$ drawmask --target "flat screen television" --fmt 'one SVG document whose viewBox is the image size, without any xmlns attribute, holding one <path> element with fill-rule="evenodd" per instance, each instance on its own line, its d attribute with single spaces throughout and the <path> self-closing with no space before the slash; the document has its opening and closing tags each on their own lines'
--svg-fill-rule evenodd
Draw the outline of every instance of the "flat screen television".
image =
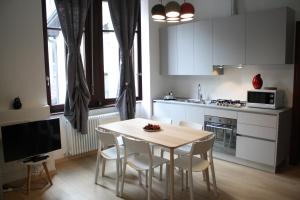
<svg viewBox="0 0 300 200">
<path fill-rule="evenodd" d="M 4 157 L 4 161 L 6 162 L 24 159 L 47 153 L 61 148 L 60 130 L 60 126 L 59 119 L 55 118 L 56 119 L 51 119 L 11 125 L 1 127 L 3 148 Z"/>
</svg>

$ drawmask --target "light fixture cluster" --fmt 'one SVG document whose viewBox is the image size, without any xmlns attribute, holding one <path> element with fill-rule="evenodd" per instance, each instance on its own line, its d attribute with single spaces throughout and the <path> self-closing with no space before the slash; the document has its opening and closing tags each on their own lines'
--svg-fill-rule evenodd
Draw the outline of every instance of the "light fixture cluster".
<svg viewBox="0 0 300 200">
<path fill-rule="evenodd" d="M 154 5 L 151 10 L 153 20 L 159 22 L 165 22 L 172 23 L 188 21 L 193 20 L 195 11 L 193 5 L 190 3 L 185 2 L 181 5 L 177 2 L 176 1 L 172 1 L 168 2 L 165 6 L 162 4 L 162 0 L 160 4 L 158 4 Z"/>
</svg>

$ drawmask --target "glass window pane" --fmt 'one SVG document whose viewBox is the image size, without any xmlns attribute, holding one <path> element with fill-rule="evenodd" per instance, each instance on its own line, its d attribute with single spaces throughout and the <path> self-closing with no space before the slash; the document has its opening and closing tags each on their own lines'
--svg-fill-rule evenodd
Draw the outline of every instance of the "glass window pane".
<svg viewBox="0 0 300 200">
<path fill-rule="evenodd" d="M 119 67 L 119 46 L 114 32 L 103 32 L 103 48 L 104 68 L 104 78 L 105 84 L 104 82 L 105 88 L 105 98 L 116 98 L 118 86 L 119 74 L 120 74 Z"/>
<path fill-rule="evenodd" d="M 103 32 L 103 46 L 104 52 L 103 50 L 104 66 L 104 72 L 105 98 L 116 98 L 119 81 L 120 72 L 119 69 L 119 46 L 114 32 Z M 133 59 L 135 77 L 136 95 L 137 96 L 139 95 L 138 74 L 138 63 L 137 38 L 137 34 L 135 34 L 134 45 L 134 61 Z"/>
<path fill-rule="evenodd" d="M 102 1 L 102 29 L 105 30 L 114 30 L 113 25 L 111 19 L 108 3 L 107 1 Z"/>
<path fill-rule="evenodd" d="M 60 28 L 60 24 L 56 10 L 56 8 L 54 0 L 46 0 L 46 5 L 47 21 L 47 27 L 50 28 Z"/>
<path fill-rule="evenodd" d="M 138 76 L 139 78 L 138 69 L 138 42 L 137 44 L 138 38 L 137 38 L 138 36 L 136 32 L 135 34 L 133 47 L 135 48 L 133 49 L 134 55 L 134 59 L 133 63 L 134 65 L 135 81 L 135 87 L 136 97 L 139 96 L 139 91 Z"/>
<path fill-rule="evenodd" d="M 51 105 L 53 105 L 64 104 L 65 100 L 66 90 L 66 72 L 65 67 L 66 57 L 64 39 L 61 31 L 58 31 L 57 35 L 56 37 L 49 35 L 48 38 L 48 43 L 49 65 L 50 86 L 51 94 Z"/>
<path fill-rule="evenodd" d="M 51 105 L 56 105 L 63 104 L 65 103 L 66 87 L 66 55 L 65 44 L 63 36 L 61 31 L 55 31 L 57 32 L 54 37 L 53 30 L 48 30 L 48 44 L 49 66 L 50 85 L 51 97 Z M 86 72 L 85 64 L 85 60 L 84 41 L 85 38 L 83 34 L 83 37 L 80 49 L 82 57 L 83 62 L 84 72 Z"/>
<path fill-rule="evenodd" d="M 83 33 L 81 44 L 80 49 L 81 56 L 82 60 L 83 66 L 85 76 L 86 78 L 86 62 L 85 47 L 85 33 Z"/>
</svg>

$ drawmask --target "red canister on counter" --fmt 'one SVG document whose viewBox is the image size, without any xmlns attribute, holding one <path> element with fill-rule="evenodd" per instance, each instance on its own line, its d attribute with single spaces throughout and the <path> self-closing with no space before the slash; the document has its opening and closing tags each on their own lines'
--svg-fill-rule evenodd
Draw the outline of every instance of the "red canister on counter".
<svg viewBox="0 0 300 200">
<path fill-rule="evenodd" d="M 262 87 L 263 83 L 263 81 L 260 74 L 258 74 L 254 76 L 252 80 L 252 84 L 255 89 L 260 89 Z"/>
</svg>

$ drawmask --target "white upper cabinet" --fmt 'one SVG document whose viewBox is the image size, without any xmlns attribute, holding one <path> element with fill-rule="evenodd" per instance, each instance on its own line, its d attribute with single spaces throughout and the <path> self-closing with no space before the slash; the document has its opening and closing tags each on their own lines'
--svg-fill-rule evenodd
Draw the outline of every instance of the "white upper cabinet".
<svg viewBox="0 0 300 200">
<path fill-rule="evenodd" d="M 236 65 L 245 63 L 245 15 L 236 15 L 231 17 L 221 18 L 213 20 L 213 65 Z"/>
<path fill-rule="evenodd" d="M 160 34 L 161 66 L 162 74 L 173 75 L 213 75 L 212 56 L 212 23 L 210 20 L 200 21 L 172 26 L 165 28 L 160 29 Z"/>
<path fill-rule="evenodd" d="M 212 73 L 212 25 L 212 21 L 210 20 L 204 20 L 202 21 L 198 21 L 194 23 L 193 22 L 194 28 L 194 72 L 195 74 L 206 75 L 211 75 Z"/>
<path fill-rule="evenodd" d="M 273 9 L 275 10 L 257 12 L 246 14 L 246 64 L 289 64 L 293 63 L 293 56 L 294 32 L 294 28 L 295 24 L 294 19 L 294 15 L 293 10 L 286 8 Z"/>
<path fill-rule="evenodd" d="M 178 61 L 177 32 L 177 26 L 173 26 L 169 27 L 160 29 L 160 57 L 161 73 L 167 75 L 177 75 L 178 71 Z"/>
<path fill-rule="evenodd" d="M 178 61 L 178 75 L 192 75 L 195 73 L 194 68 L 194 54 L 193 50 L 194 44 L 194 28 L 193 23 L 185 23 L 187 24 L 182 24 L 177 26 L 177 33 Z"/>
<path fill-rule="evenodd" d="M 288 8 L 280 8 L 271 10 L 263 11 L 242 15 L 236 15 L 228 17 L 209 20 L 203 20 L 167 27 L 160 30 L 161 69 L 163 74 L 172 75 L 211 75 L 216 74 L 213 69 L 213 65 L 237 65 L 241 64 L 252 65 L 281 64 L 293 64 L 295 23 L 294 11 Z"/>
</svg>

